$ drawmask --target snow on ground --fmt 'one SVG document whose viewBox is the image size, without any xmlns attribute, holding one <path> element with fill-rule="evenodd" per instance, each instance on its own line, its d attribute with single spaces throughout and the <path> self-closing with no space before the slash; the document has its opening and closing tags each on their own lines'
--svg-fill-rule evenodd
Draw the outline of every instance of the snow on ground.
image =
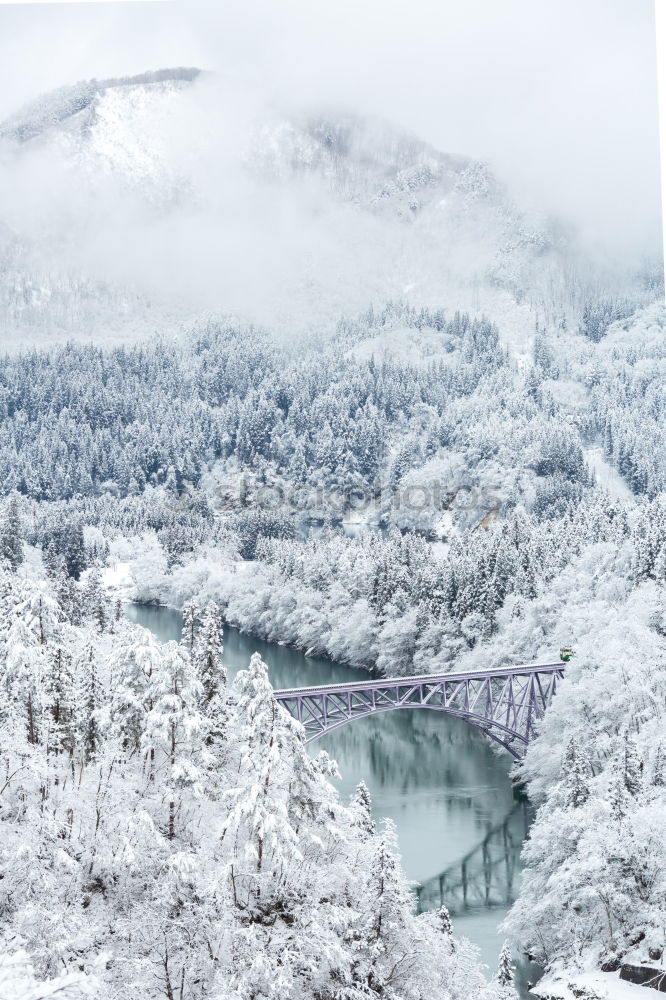
<svg viewBox="0 0 666 1000">
<path fill-rule="evenodd" d="M 528 302 L 518 303 L 512 294 L 502 289 L 485 287 L 479 290 L 479 300 L 474 311 L 477 316 L 485 315 L 493 322 L 497 324 L 501 343 L 515 361 L 519 369 L 524 369 L 532 362 L 535 324 L 535 314 Z"/>
<path fill-rule="evenodd" d="M 373 529 L 377 527 L 379 523 L 381 511 L 380 507 L 376 502 L 367 507 L 360 509 L 352 509 L 347 511 L 342 520 L 342 524 L 345 529 L 352 528 L 366 527 Z"/>
<path fill-rule="evenodd" d="M 129 599 L 129 593 L 133 586 L 133 581 L 130 570 L 130 563 L 124 561 L 113 562 L 101 570 L 102 583 L 105 589 L 111 592 L 114 596 L 123 599 Z"/>
<path fill-rule="evenodd" d="M 535 316 L 531 307 L 525 303 L 519 304 L 508 292 L 496 289 L 456 288 L 456 294 L 452 299 L 460 311 L 468 312 L 472 318 L 486 318 L 497 324 L 502 345 L 514 359 L 519 368 L 525 368 L 531 363 L 534 337 Z M 346 355 L 360 361 L 374 359 L 381 362 L 387 358 L 409 364 L 429 363 L 434 358 L 440 360 L 453 357 L 459 345 L 454 338 L 430 327 L 414 328 L 401 325 L 382 327 L 374 337 L 369 337 L 348 350 Z M 446 307 L 449 302 L 439 303 L 433 299 L 432 306 L 442 304 Z M 450 314 L 452 310 L 444 308 Z"/>
<path fill-rule="evenodd" d="M 634 496 L 623 478 L 605 459 L 600 446 L 590 446 L 584 450 L 585 461 L 594 473 L 598 484 L 608 491 L 610 495 L 617 499 L 624 500 L 631 500 Z"/>
<path fill-rule="evenodd" d="M 571 975 L 559 975 L 549 976 L 541 980 L 531 991 L 534 996 L 546 1000 L 575 1000 L 581 994 L 573 991 L 585 990 L 583 998 L 587 995 L 597 997 L 601 1000 L 638 1000 L 639 996 L 643 1000 L 648 1000 L 652 996 L 656 998 L 659 994 L 654 991 L 646 991 L 645 987 L 622 981 L 617 973 L 588 972 Z"/>
<path fill-rule="evenodd" d="M 447 357 L 442 352 L 442 343 L 445 338 L 442 332 L 429 327 L 417 328 L 402 326 L 381 328 L 377 335 L 363 340 L 346 352 L 346 357 L 354 358 L 358 361 L 368 361 L 372 358 L 379 362 L 390 359 L 408 364 L 428 363 L 435 358 Z M 458 346 L 451 337 L 447 336 L 452 348 Z"/>
</svg>

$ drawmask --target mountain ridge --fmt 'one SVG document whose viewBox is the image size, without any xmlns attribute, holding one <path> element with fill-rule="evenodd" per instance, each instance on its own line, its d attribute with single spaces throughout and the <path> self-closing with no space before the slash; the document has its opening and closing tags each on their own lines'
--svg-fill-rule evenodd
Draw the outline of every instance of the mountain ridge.
<svg viewBox="0 0 666 1000">
<path fill-rule="evenodd" d="M 111 89 L 129 86 L 148 85 L 177 81 L 191 82 L 203 73 L 199 68 L 179 67 L 146 72 L 127 77 L 110 78 L 99 81 L 95 78 L 60 87 L 42 94 L 34 100 L 27 103 L 0 123 L 0 140 L 12 140 L 23 143 L 35 138 L 51 127 L 62 123 L 72 116 L 86 110 L 97 96 Z"/>
<path fill-rule="evenodd" d="M 0 170 L 6 171 L 5 189 L 20 192 L 0 206 L 0 252 L 5 264 L 0 283 L 0 320 L 9 336 L 80 336 L 82 314 L 87 335 L 95 338 L 162 329 L 172 331 L 209 313 L 232 315 L 288 332 L 334 329 L 340 317 L 395 300 L 437 308 L 461 308 L 486 313 L 525 340 L 536 325 L 575 320 L 581 309 L 583 279 L 571 283 L 566 276 L 581 265 L 573 231 L 519 205 L 486 163 L 458 154 L 450 154 L 387 122 L 348 111 L 314 108 L 288 111 L 262 106 L 237 107 L 220 76 L 193 68 L 174 68 L 60 88 L 22 108 L 0 125 Z M 53 309 L 53 296 L 62 300 L 62 308 Z M 592 267 L 590 282 L 601 283 Z"/>
</svg>

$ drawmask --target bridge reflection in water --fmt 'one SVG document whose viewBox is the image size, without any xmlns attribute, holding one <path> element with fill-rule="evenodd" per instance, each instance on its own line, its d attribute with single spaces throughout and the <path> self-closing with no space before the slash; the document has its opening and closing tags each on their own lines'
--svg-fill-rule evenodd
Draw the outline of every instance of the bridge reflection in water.
<svg viewBox="0 0 666 1000">
<path fill-rule="evenodd" d="M 415 890 L 418 913 L 446 906 L 452 916 L 459 916 L 482 910 L 505 910 L 512 905 L 517 895 L 520 870 L 520 854 L 532 820 L 533 812 L 527 800 L 517 804 L 501 823 L 489 830 L 480 842 L 460 860 L 449 866 L 440 873 L 417 886 Z"/>
</svg>

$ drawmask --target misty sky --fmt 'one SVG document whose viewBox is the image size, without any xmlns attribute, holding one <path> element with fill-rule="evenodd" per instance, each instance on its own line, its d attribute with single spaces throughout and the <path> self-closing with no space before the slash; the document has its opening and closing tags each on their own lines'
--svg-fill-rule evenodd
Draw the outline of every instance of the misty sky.
<svg viewBox="0 0 666 1000">
<path fill-rule="evenodd" d="M 614 247 L 655 247 L 660 235 L 656 69 L 653 0 L 462 0 L 218 0 L 214 3 L 168 3 L 0 6 L 0 118 L 46 89 L 83 78 L 111 76 L 171 65 L 197 65 L 223 73 L 241 97 L 249 92 L 279 106 L 326 105 L 379 115 L 405 126 L 443 150 L 485 158 L 526 199 L 544 209 L 574 217 L 591 241 Z"/>
</svg>

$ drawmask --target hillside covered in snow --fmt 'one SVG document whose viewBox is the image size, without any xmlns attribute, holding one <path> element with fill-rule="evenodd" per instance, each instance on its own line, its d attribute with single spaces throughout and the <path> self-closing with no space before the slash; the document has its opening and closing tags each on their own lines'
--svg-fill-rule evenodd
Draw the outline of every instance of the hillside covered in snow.
<svg viewBox="0 0 666 1000">
<path fill-rule="evenodd" d="M 515 342 L 523 346 L 536 317 L 545 323 L 576 322 L 591 295 L 606 289 L 616 308 L 627 312 L 626 298 L 645 302 L 654 273 L 645 261 L 627 276 L 585 258 L 570 225 L 526 211 L 484 163 L 432 147 L 389 124 L 333 109 L 278 109 L 250 99 L 240 102 L 214 74 L 176 68 L 123 79 L 88 81 L 47 94 L 0 124 L 0 316 L 5 346 L 20 336 L 34 342 L 80 338 L 113 341 L 186 328 L 210 314 L 262 323 L 283 334 L 331 331 L 340 315 L 397 299 L 434 309 L 455 305 L 511 325 Z"/>
</svg>

